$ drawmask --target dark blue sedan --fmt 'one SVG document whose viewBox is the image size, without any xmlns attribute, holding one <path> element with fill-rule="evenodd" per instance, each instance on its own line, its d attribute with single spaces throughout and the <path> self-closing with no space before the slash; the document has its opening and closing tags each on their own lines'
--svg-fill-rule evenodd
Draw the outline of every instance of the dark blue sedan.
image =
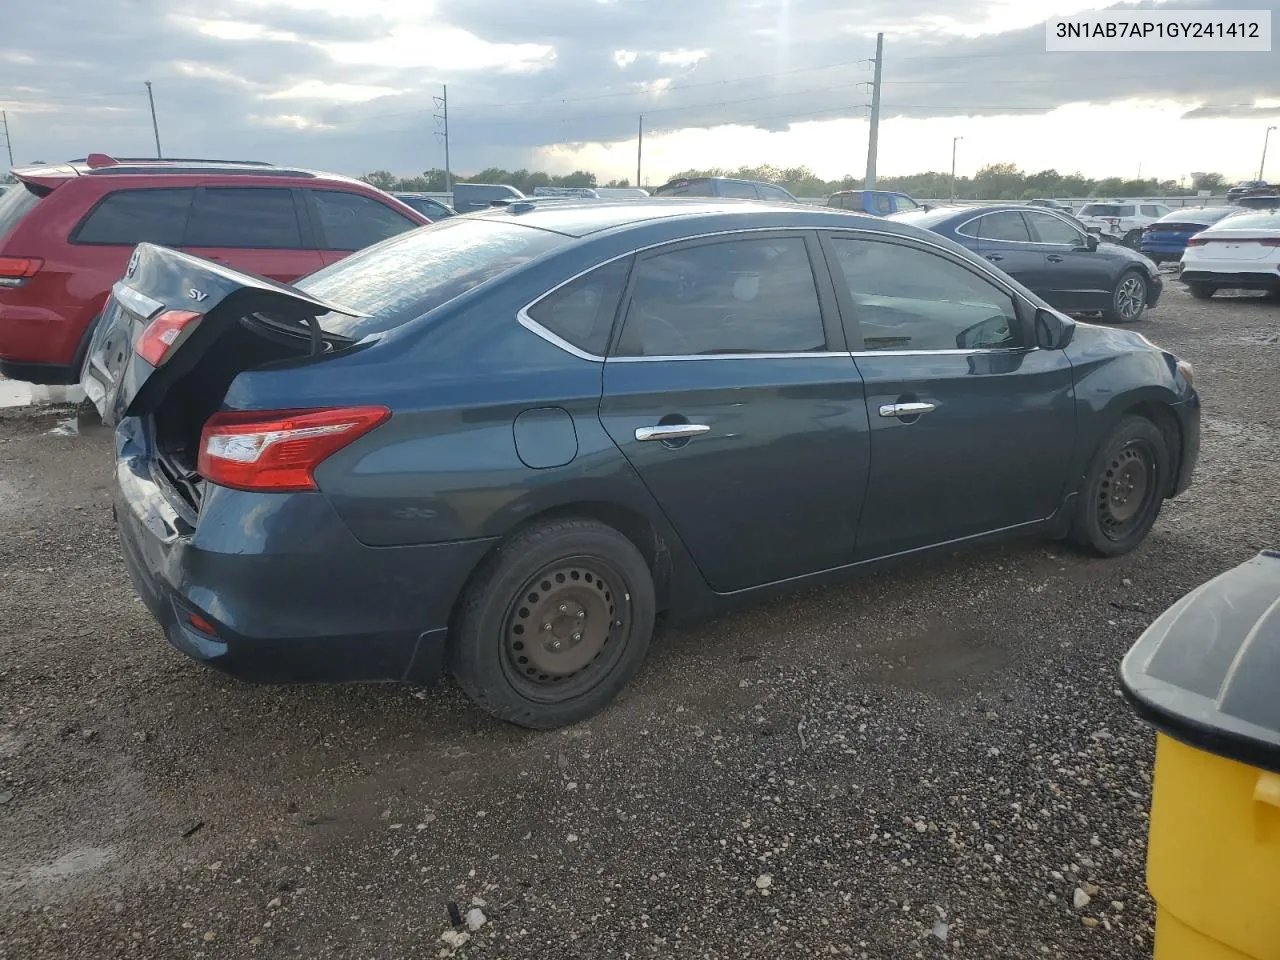
<svg viewBox="0 0 1280 960">
<path fill-rule="evenodd" d="M 1165 500 L 1187 488 L 1199 450 L 1199 407 L 1190 366 L 1133 333 L 1074 322 L 964 248 L 913 226 L 848 213 L 756 202 L 667 200 L 546 204 L 531 200 L 423 228 L 360 252 L 289 287 L 163 247 L 141 244 L 94 337 L 82 384 L 116 434 L 115 507 L 128 570 L 171 643 L 189 656 L 249 680 L 430 680 L 449 672 L 484 709 L 518 724 L 545 729 L 582 719 L 612 700 L 640 668 L 658 615 L 702 616 L 779 588 L 819 583 L 886 560 L 1022 534 L 1060 536 L 1107 557 L 1134 549 L 1149 532 Z"/>
<path fill-rule="evenodd" d="M 1102 243 L 1071 218 L 1051 209 L 1018 205 L 953 207 L 895 215 L 893 219 L 934 231 L 976 252 L 1060 310 L 1075 315 L 1097 314 L 1110 323 L 1130 323 L 1138 321 L 1146 310 L 1155 307 L 1164 288 L 1158 266 L 1148 258 L 1120 244 Z"/>
<path fill-rule="evenodd" d="M 1215 223 L 1235 213 L 1241 212 L 1241 206 L 1218 206 L 1175 210 L 1162 217 L 1144 229 L 1140 242 L 1140 251 L 1158 264 L 1164 262 L 1176 262 L 1180 260 L 1190 238 Z"/>
</svg>

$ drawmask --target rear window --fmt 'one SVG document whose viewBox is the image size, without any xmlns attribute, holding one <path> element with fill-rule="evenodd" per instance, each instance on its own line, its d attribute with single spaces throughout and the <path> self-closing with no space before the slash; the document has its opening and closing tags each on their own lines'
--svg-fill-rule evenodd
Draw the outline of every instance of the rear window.
<svg viewBox="0 0 1280 960">
<path fill-rule="evenodd" d="M 295 284 L 299 290 L 370 315 L 354 318 L 330 314 L 320 320 L 327 331 L 355 339 L 389 330 L 419 316 L 571 240 L 567 236 L 501 220 L 455 218 L 405 234 L 359 252 L 313 274 Z"/>
<path fill-rule="evenodd" d="M 1238 230 L 1271 230 L 1280 231 L 1280 212 L 1274 211 L 1240 213 L 1221 220 L 1218 225 L 1223 229 Z"/>
<path fill-rule="evenodd" d="M 182 245 L 189 211 L 195 191 L 191 189 L 159 189 L 117 190 L 106 196 L 84 219 L 71 238 L 73 243 L 134 246 L 142 241 L 169 246 Z"/>
<path fill-rule="evenodd" d="M 1100 204 L 1087 204 L 1080 212 L 1080 216 L 1099 217 L 1121 217 L 1134 216 L 1134 205 Z"/>
<path fill-rule="evenodd" d="M 36 188 L 23 184 L 17 184 L 0 193 L 0 240 L 9 234 L 18 224 L 39 202 L 48 191 L 38 192 Z"/>
</svg>

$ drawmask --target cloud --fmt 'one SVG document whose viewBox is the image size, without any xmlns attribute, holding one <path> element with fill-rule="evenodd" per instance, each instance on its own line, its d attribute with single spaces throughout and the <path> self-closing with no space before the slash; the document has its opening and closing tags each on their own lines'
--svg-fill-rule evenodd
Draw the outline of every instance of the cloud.
<svg viewBox="0 0 1280 960">
<path fill-rule="evenodd" d="M 533 163 L 547 147 L 616 143 L 633 137 L 640 114 L 650 134 L 733 125 L 783 132 L 793 125 L 866 118 L 875 31 L 886 31 L 882 117 L 939 122 L 950 130 L 965 117 L 1042 116 L 1065 105 L 1124 101 L 1177 102 L 1186 118 L 1265 119 L 1276 115 L 1268 99 L 1277 69 L 1277 54 L 1046 54 L 1041 17 L 1085 8 L 1074 0 L 1032 6 L 1023 0 L 974 0 L 959 17 L 953 0 L 700 0 L 694 17 L 688 0 L 434 0 L 377 0 L 354 6 L 347 0 L 45 0 L 39 17 L 8 17 L 0 41 L 0 92 L 19 158 L 51 160 L 95 151 L 146 154 L 152 136 L 143 80 L 153 81 L 163 143 L 173 154 L 263 157 L 355 173 L 379 167 L 408 172 L 442 164 L 434 99 L 447 82 L 453 164 L 460 170 Z M 1193 6 L 1233 10 L 1240 0 L 1214 0 Z M 724 166 L 765 157 L 722 156 Z M 862 164 L 856 150 L 844 166 L 856 172 Z M 75 31 L 50 31 L 49 23 L 76 24 Z"/>
</svg>

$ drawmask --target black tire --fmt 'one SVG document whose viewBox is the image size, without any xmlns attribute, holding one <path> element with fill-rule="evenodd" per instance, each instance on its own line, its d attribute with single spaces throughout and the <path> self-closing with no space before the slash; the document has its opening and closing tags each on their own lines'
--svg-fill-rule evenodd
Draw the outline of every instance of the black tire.
<svg viewBox="0 0 1280 960">
<path fill-rule="evenodd" d="M 655 594 L 651 571 L 642 554 L 628 538 L 606 524 L 584 519 L 565 519 L 538 525 L 515 536 L 489 557 L 465 592 L 450 641 L 449 659 L 452 675 L 475 703 L 502 720 L 533 729 L 551 729 L 586 719 L 612 701 L 640 669 L 651 641 L 655 616 Z"/>
<path fill-rule="evenodd" d="M 1209 300 L 1217 291 L 1217 287 L 1209 283 L 1201 281 L 1187 283 L 1187 289 L 1192 297 L 1199 300 Z"/>
<path fill-rule="evenodd" d="M 1168 443 L 1162 431 L 1146 417 L 1131 415 L 1121 420 L 1099 448 L 1091 464 L 1077 503 L 1070 538 L 1075 543 L 1102 556 L 1113 557 L 1129 552 L 1144 540 L 1158 516 L 1170 484 L 1172 464 Z"/>
<path fill-rule="evenodd" d="M 1103 312 L 1104 319 L 1108 322 L 1117 324 L 1134 323 L 1141 319 L 1145 311 L 1148 291 L 1148 280 L 1140 270 L 1126 270 L 1118 279 L 1113 290 L 1109 306 Z"/>
</svg>

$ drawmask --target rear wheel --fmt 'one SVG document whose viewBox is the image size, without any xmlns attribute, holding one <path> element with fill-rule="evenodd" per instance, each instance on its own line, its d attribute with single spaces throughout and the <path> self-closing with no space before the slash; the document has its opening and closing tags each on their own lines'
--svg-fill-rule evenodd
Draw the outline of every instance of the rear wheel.
<svg viewBox="0 0 1280 960">
<path fill-rule="evenodd" d="M 1114 288 L 1110 306 L 1104 313 L 1105 319 L 1113 323 L 1132 323 L 1140 319 L 1146 308 L 1147 292 L 1147 281 L 1137 270 L 1130 270 L 1121 275 Z"/>
<path fill-rule="evenodd" d="M 453 675 L 474 702 L 499 718 L 529 728 L 548 729 L 583 720 L 610 702 L 639 670 L 651 641 L 655 612 L 654 586 L 647 562 L 632 542 L 613 528 L 592 520 L 553 521 L 521 533 L 500 547 L 467 590 L 451 641 L 450 664 Z"/>
<path fill-rule="evenodd" d="M 1211 299 L 1218 288 L 1210 283 L 1199 281 L 1188 283 L 1187 288 L 1193 298 L 1201 300 Z"/>
<path fill-rule="evenodd" d="M 1172 467 L 1168 444 L 1162 431 L 1146 417 L 1131 415 L 1121 420 L 1098 450 L 1080 493 L 1070 537 L 1074 542 L 1103 556 L 1117 556 L 1128 552 L 1140 544 L 1149 532 L 1160 512 Z"/>
</svg>

